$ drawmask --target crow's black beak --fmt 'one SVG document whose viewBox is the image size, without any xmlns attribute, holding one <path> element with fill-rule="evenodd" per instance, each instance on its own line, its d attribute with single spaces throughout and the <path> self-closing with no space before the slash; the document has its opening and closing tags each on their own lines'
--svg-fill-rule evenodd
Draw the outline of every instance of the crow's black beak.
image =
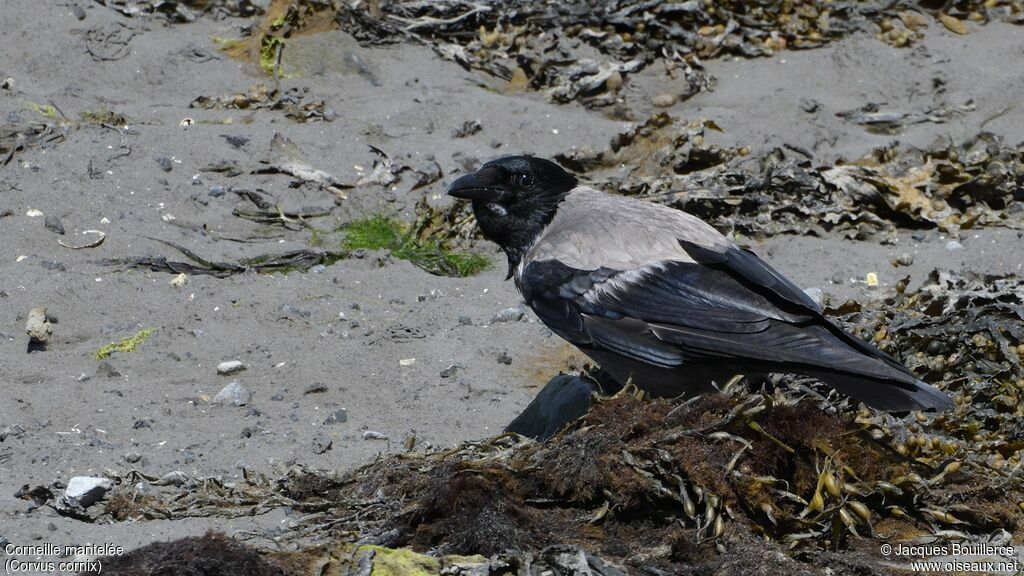
<svg viewBox="0 0 1024 576">
<path fill-rule="evenodd" d="M 488 186 L 480 182 L 476 173 L 470 173 L 463 176 L 455 180 L 448 189 L 447 194 L 453 197 L 472 200 L 478 200 L 487 202 L 499 200 L 504 195 L 504 191 L 498 187 Z"/>
</svg>

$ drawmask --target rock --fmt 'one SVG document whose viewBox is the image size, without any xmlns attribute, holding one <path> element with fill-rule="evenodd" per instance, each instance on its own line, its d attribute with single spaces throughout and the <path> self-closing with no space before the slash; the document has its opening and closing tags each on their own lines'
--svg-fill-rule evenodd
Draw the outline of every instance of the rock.
<svg viewBox="0 0 1024 576">
<path fill-rule="evenodd" d="M 183 271 L 173 278 L 170 283 L 172 287 L 179 288 L 185 286 L 188 282 L 188 277 Z"/>
<path fill-rule="evenodd" d="M 107 361 L 102 361 L 98 366 L 96 372 L 98 376 L 102 377 L 111 378 L 120 377 L 121 375 L 114 366 Z"/>
<path fill-rule="evenodd" d="M 309 311 L 303 310 L 294 305 L 285 303 L 281 305 L 278 310 L 279 314 L 277 319 L 292 319 L 297 317 L 304 319 L 310 318 L 311 314 Z"/>
<path fill-rule="evenodd" d="M 364 440 L 388 440 L 389 436 L 383 433 L 371 430 L 367 430 L 363 432 L 362 436 Z"/>
<path fill-rule="evenodd" d="M 230 375 L 245 370 L 246 366 L 240 361 L 236 360 L 221 362 L 217 367 L 217 373 L 221 375 Z"/>
<path fill-rule="evenodd" d="M 235 148 L 240 148 L 244 146 L 249 142 L 249 138 L 243 136 L 235 135 L 220 135 L 226 140 L 228 144 Z"/>
<path fill-rule="evenodd" d="M 919 242 L 925 241 L 927 238 L 927 234 L 924 230 L 919 230 L 912 233 L 911 236 L 912 239 Z"/>
<path fill-rule="evenodd" d="M 61 220 L 57 216 L 51 215 L 45 216 L 44 225 L 48 230 L 60 235 L 65 235 L 65 229 Z"/>
<path fill-rule="evenodd" d="M 332 413 L 324 420 L 324 424 L 328 425 L 333 424 L 343 423 L 347 421 L 347 411 L 344 409 L 339 409 Z"/>
<path fill-rule="evenodd" d="M 225 188 L 221 185 L 214 185 L 209 188 L 208 195 L 215 198 L 223 197 L 226 192 Z"/>
<path fill-rule="evenodd" d="M 45 345 L 49 340 L 53 331 L 52 323 L 47 319 L 46 307 L 37 307 L 30 310 L 28 316 L 26 323 L 26 331 L 30 339 L 30 344 Z"/>
<path fill-rule="evenodd" d="M 820 308 L 823 304 L 824 298 L 824 294 L 821 289 L 816 287 L 804 289 L 805 294 L 807 294 Z"/>
<path fill-rule="evenodd" d="M 458 321 L 459 325 L 472 325 L 473 323 L 472 319 L 470 316 L 466 315 L 461 315 L 458 317 Z"/>
<path fill-rule="evenodd" d="M 284 399 L 284 395 L 280 393 L 276 393 L 270 397 L 271 401 L 283 401 Z"/>
<path fill-rule="evenodd" d="M 946 251 L 954 251 L 962 249 L 963 247 L 961 243 L 955 240 L 950 240 L 946 245 Z"/>
<path fill-rule="evenodd" d="M 76 476 L 70 479 L 64 493 L 61 498 L 61 502 L 73 507 L 79 506 L 85 508 L 103 498 L 104 495 L 113 488 L 113 481 L 107 478 L 97 477 Z"/>
<path fill-rule="evenodd" d="M 461 365 L 453 364 L 442 370 L 438 375 L 442 378 L 448 378 L 456 374 L 457 371 L 463 367 L 459 366 Z"/>
<path fill-rule="evenodd" d="M 45 260 L 41 262 L 41 266 L 45 269 L 53 271 L 66 271 L 66 267 L 63 263 L 58 261 Z"/>
<path fill-rule="evenodd" d="M 503 351 L 497 358 L 498 363 L 506 365 L 510 365 L 512 362 L 512 358 L 508 355 L 507 351 Z"/>
<path fill-rule="evenodd" d="M 900 253 L 896 258 L 895 262 L 899 265 L 904 266 L 911 266 L 914 261 L 914 256 L 909 253 Z"/>
<path fill-rule="evenodd" d="M 522 319 L 524 315 L 524 310 L 517 306 L 506 308 L 496 314 L 492 319 L 492 323 L 516 322 Z"/>
<path fill-rule="evenodd" d="M 325 384 L 321 383 L 313 383 L 306 387 L 303 393 L 307 395 L 310 394 L 321 393 L 325 392 L 329 389 Z"/>
<path fill-rule="evenodd" d="M 129 452 L 123 455 L 124 460 L 129 463 L 136 463 L 140 462 L 142 458 L 141 454 L 134 452 Z"/>
<path fill-rule="evenodd" d="M 173 163 L 171 159 L 167 157 L 157 157 L 156 160 L 160 167 L 164 172 L 170 172 L 173 167 Z"/>
<path fill-rule="evenodd" d="M 659 94 L 653 97 L 652 103 L 655 107 L 662 108 L 667 108 L 672 106 L 677 103 L 678 99 L 675 95 L 667 93 Z"/>
<path fill-rule="evenodd" d="M 807 113 L 814 113 L 820 109 L 820 102 L 813 99 L 807 98 L 801 98 L 799 105 L 802 110 Z"/>
<path fill-rule="evenodd" d="M 85 19 L 87 15 L 86 11 L 82 7 L 77 4 L 72 4 L 70 7 L 72 13 L 76 19 L 80 21 Z"/>
<path fill-rule="evenodd" d="M 236 381 L 224 387 L 213 399 L 213 404 L 231 404 L 235 406 L 245 406 L 251 399 L 251 392 Z"/>
<path fill-rule="evenodd" d="M 331 450 L 333 443 L 331 439 L 325 435 L 320 434 L 313 438 L 312 447 L 315 454 L 323 454 L 330 450 Z"/>
</svg>

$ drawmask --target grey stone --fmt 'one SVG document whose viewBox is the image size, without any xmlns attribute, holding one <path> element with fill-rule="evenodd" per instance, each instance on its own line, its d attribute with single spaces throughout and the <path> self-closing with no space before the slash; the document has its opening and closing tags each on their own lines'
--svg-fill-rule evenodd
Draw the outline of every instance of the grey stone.
<svg viewBox="0 0 1024 576">
<path fill-rule="evenodd" d="M 136 463 L 140 462 L 142 458 L 141 454 L 133 451 L 126 453 L 123 457 L 126 462 L 131 463 Z"/>
<path fill-rule="evenodd" d="M 53 215 L 46 215 L 44 222 L 44 226 L 49 230 L 57 234 L 61 235 L 65 235 L 65 229 L 61 220 L 57 216 Z"/>
<path fill-rule="evenodd" d="M 388 440 L 389 436 L 383 433 L 371 430 L 367 430 L 362 433 L 363 440 Z"/>
<path fill-rule="evenodd" d="M 304 394 L 311 394 L 327 392 L 328 388 L 325 384 L 321 383 L 314 383 L 307 386 L 304 391 Z"/>
<path fill-rule="evenodd" d="M 251 399 L 251 391 L 235 381 L 224 387 L 213 399 L 213 403 L 218 404 L 231 404 L 235 406 L 245 406 Z"/>
<path fill-rule="evenodd" d="M 315 436 L 312 442 L 313 451 L 317 454 L 323 454 L 332 449 L 333 442 L 329 437 L 323 434 Z"/>
<path fill-rule="evenodd" d="M 919 230 L 914 232 L 910 235 L 912 239 L 919 242 L 927 240 L 927 234 L 924 230 Z"/>
<path fill-rule="evenodd" d="M 223 375 L 230 375 L 245 370 L 246 366 L 241 361 L 235 360 L 225 361 L 218 364 L 217 369 L 218 374 Z"/>
<path fill-rule="evenodd" d="M 668 93 L 663 93 L 653 97 L 652 102 L 655 107 L 662 108 L 667 108 L 673 106 L 679 100 L 675 95 Z"/>
<path fill-rule="evenodd" d="M 492 323 L 516 322 L 522 319 L 524 315 L 524 310 L 520 307 L 515 306 L 506 308 L 497 313 L 492 319 Z"/>
<path fill-rule="evenodd" d="M 45 307 L 38 307 L 30 309 L 26 323 L 26 331 L 30 338 L 30 341 L 37 344 L 46 344 L 52 335 L 53 329 L 51 322 L 47 319 L 47 312 Z"/>
<path fill-rule="evenodd" d="M 460 315 L 458 318 L 458 323 L 461 325 L 472 325 L 473 323 L 472 319 L 470 316 L 466 315 Z"/>
<path fill-rule="evenodd" d="M 914 261 L 914 256 L 909 253 L 900 253 L 896 259 L 897 264 L 904 266 L 911 266 Z"/>
<path fill-rule="evenodd" d="M 170 172 L 173 167 L 173 163 L 171 159 L 167 157 L 158 157 L 156 160 L 160 167 L 164 172 Z"/>
<path fill-rule="evenodd" d="M 508 355 L 507 351 L 503 351 L 497 358 L 497 360 L 500 364 L 509 365 L 512 363 L 512 358 Z"/>
<path fill-rule="evenodd" d="M 347 421 L 347 411 L 344 409 L 339 409 L 332 413 L 324 420 L 324 424 L 328 425 L 333 424 L 343 423 Z"/>
<path fill-rule="evenodd" d="M 41 262 L 41 266 L 45 269 L 53 271 L 66 271 L 66 267 L 62 262 L 49 260 L 45 260 Z"/>
<path fill-rule="evenodd" d="M 823 305 L 824 297 L 823 291 L 819 288 L 815 287 L 811 287 L 804 290 L 805 294 L 808 296 L 820 307 Z"/>
<path fill-rule="evenodd" d="M 107 361 L 102 361 L 98 366 L 96 372 L 98 376 L 103 377 L 109 378 L 113 378 L 121 376 L 121 375 L 114 366 Z"/>
<path fill-rule="evenodd" d="M 962 249 L 963 247 L 961 243 L 955 240 L 950 240 L 946 245 L 946 251 L 954 251 Z"/>
<path fill-rule="evenodd" d="M 70 479 L 61 500 L 67 504 L 73 506 L 77 505 L 86 508 L 97 501 L 103 498 L 104 495 L 113 488 L 113 481 L 107 478 L 99 477 L 76 476 Z"/>
</svg>

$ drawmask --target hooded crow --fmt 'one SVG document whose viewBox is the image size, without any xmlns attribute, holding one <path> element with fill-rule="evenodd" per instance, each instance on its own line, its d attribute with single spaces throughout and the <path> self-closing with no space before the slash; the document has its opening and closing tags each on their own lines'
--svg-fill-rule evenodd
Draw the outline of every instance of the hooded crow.
<svg viewBox="0 0 1024 576">
<path fill-rule="evenodd" d="M 469 200 L 483 234 L 507 254 L 509 271 L 524 299 L 547 327 L 582 350 L 621 384 L 628 380 L 654 395 L 671 397 L 714 390 L 713 382 L 721 383 L 734 373 L 790 372 L 813 376 L 869 406 L 886 411 L 945 410 L 954 406 L 950 396 L 917 378 L 897 360 L 836 326 L 822 315 L 821 308 L 800 289 L 750 251 L 742 249 L 699 218 L 685 212 L 633 198 L 604 193 L 580 184 L 576 178 L 551 161 L 523 155 L 497 159 L 452 182 L 447 194 Z"/>
</svg>

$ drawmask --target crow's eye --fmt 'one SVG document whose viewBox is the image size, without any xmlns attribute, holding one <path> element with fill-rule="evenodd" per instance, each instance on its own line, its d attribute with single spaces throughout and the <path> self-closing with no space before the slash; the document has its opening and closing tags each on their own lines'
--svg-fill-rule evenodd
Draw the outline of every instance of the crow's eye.
<svg viewBox="0 0 1024 576">
<path fill-rule="evenodd" d="M 516 178 L 516 183 L 522 188 L 528 188 L 532 187 L 535 182 L 533 175 L 529 173 L 519 174 Z"/>
</svg>

